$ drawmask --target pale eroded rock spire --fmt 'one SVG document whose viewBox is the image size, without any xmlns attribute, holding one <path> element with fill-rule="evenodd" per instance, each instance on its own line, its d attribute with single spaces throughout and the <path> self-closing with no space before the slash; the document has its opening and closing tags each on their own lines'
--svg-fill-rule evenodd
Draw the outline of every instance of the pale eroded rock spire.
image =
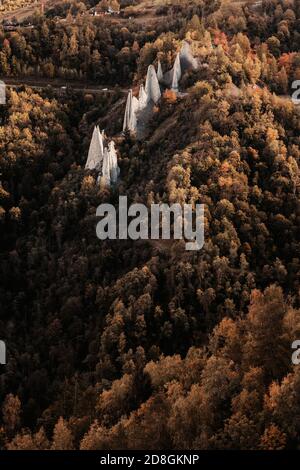
<svg viewBox="0 0 300 470">
<path fill-rule="evenodd" d="M 146 95 L 145 89 L 143 85 L 140 86 L 139 95 L 139 110 L 143 110 L 147 105 L 148 101 L 147 93 Z"/>
<path fill-rule="evenodd" d="M 130 130 L 128 131 L 136 132 L 137 123 L 137 119 L 136 115 L 139 105 L 137 98 L 133 96 L 133 93 L 131 89 L 128 94 L 128 95 L 125 112 L 123 126 L 123 131 Z"/>
<path fill-rule="evenodd" d="M 112 140 L 106 148 L 105 146 L 101 172 L 99 174 L 97 182 L 100 183 L 101 181 L 104 185 L 109 186 L 116 183 L 118 179 L 120 172 L 117 159 L 117 155 L 114 142 Z"/>
<path fill-rule="evenodd" d="M 87 170 L 95 170 L 99 171 L 97 182 L 103 181 L 104 184 L 108 186 L 117 182 L 120 172 L 118 164 L 117 155 L 114 142 L 113 141 L 109 142 L 108 147 L 105 143 L 104 131 L 101 133 L 98 126 L 94 127 L 93 135 L 91 140 L 87 162 L 85 168 Z"/>
<path fill-rule="evenodd" d="M 184 41 L 180 53 L 180 57 L 181 69 L 183 70 L 192 69 L 196 69 L 198 65 L 197 59 L 193 57 L 190 45 L 187 41 Z"/>
<path fill-rule="evenodd" d="M 103 135 L 101 134 L 98 126 L 95 126 L 90 144 L 88 156 L 85 168 L 87 170 L 98 170 L 101 168 L 102 160 L 103 162 L 104 148 Z"/>
<path fill-rule="evenodd" d="M 180 54 L 178 53 L 176 57 L 172 72 L 172 84 L 171 86 L 172 90 L 177 91 L 178 91 L 179 87 L 179 82 L 181 78 L 182 74 L 181 67 L 180 58 Z"/>
<path fill-rule="evenodd" d="M 128 94 L 126 105 L 124 118 L 123 125 L 123 131 L 125 131 L 130 128 L 131 123 L 132 119 L 132 100 L 133 96 L 132 94 L 132 90 L 130 90 Z"/>
<path fill-rule="evenodd" d="M 163 81 L 163 76 L 164 78 L 162 67 L 160 60 L 159 59 L 158 64 L 157 76 L 159 83 L 162 83 Z"/>
<path fill-rule="evenodd" d="M 157 76 L 156 71 L 153 65 L 150 65 L 148 68 L 145 90 L 148 98 L 148 101 L 152 100 L 155 104 L 158 102 L 161 97 L 161 94 L 159 82 Z"/>
<path fill-rule="evenodd" d="M 109 143 L 108 151 L 109 157 L 110 177 L 111 181 L 113 184 L 117 182 L 120 172 L 119 165 L 118 167 L 117 155 L 115 147 L 114 140 Z"/>
<path fill-rule="evenodd" d="M 100 180 L 102 179 L 107 186 L 110 186 L 111 182 L 110 171 L 110 161 L 109 152 L 107 148 L 105 148 L 104 151 L 103 163 L 102 168 L 102 172 L 99 176 L 98 180 Z"/>
</svg>

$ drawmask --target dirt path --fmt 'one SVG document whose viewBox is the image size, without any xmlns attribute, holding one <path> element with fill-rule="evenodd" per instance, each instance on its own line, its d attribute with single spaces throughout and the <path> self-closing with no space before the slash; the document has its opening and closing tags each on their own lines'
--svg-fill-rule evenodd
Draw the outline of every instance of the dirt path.
<svg viewBox="0 0 300 470">
<path fill-rule="evenodd" d="M 42 2 L 38 0 L 35 2 L 30 4 L 12 11 L 4 12 L 6 13 L 0 12 L 0 21 L 5 20 L 11 20 L 15 17 L 17 21 L 21 21 L 32 15 L 33 15 L 36 10 L 41 9 Z M 43 0 L 45 7 L 48 7 L 54 5 L 55 3 L 59 3 L 60 0 Z"/>
<path fill-rule="evenodd" d="M 20 22 L 33 15 L 36 10 L 41 10 L 43 3 L 45 11 L 51 7 L 57 4 L 62 2 L 62 0 L 36 0 L 36 1 L 25 6 L 16 9 L 12 11 L 0 12 L 0 21 L 5 20 L 10 20 L 15 19 Z"/>
</svg>

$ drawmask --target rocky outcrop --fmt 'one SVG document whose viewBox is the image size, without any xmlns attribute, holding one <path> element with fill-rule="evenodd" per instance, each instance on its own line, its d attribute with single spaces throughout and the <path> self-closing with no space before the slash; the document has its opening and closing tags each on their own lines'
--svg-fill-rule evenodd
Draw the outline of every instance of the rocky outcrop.
<svg viewBox="0 0 300 470">
<path fill-rule="evenodd" d="M 192 69 L 197 69 L 198 65 L 198 63 L 197 59 L 193 57 L 190 45 L 187 41 L 184 41 L 183 45 L 180 52 L 180 59 L 181 69 L 184 73 L 185 70 Z"/>
<path fill-rule="evenodd" d="M 175 62 L 173 67 L 170 71 L 166 72 L 163 79 L 163 84 L 164 82 L 165 86 L 177 92 L 179 88 L 179 83 L 181 79 L 182 74 L 181 67 L 180 58 L 180 54 L 178 53 L 176 57 Z"/>
<path fill-rule="evenodd" d="M 173 68 L 163 75 L 162 64 L 158 61 L 157 73 L 153 64 L 148 67 L 145 87 L 141 84 L 138 99 L 133 96 L 132 90 L 129 91 L 126 106 L 123 124 L 123 132 L 128 130 L 136 135 L 138 139 L 143 138 L 146 134 L 149 120 L 153 114 L 153 104 L 157 104 L 161 97 L 161 91 L 160 84 L 167 86 L 177 93 L 179 90 L 179 84 L 184 70 L 191 69 L 195 69 L 199 66 L 197 60 L 193 57 L 189 43 L 184 41 L 180 52 L 177 54 Z"/>
<path fill-rule="evenodd" d="M 177 91 L 179 90 L 179 83 L 181 79 L 182 74 L 180 58 L 180 54 L 177 54 L 173 68 L 172 73 L 172 81 L 171 88 L 172 90 Z"/>
<path fill-rule="evenodd" d="M 142 84 L 139 90 L 139 95 L 138 99 L 134 96 L 132 90 L 129 91 L 127 99 L 125 113 L 123 123 L 123 132 L 128 130 L 136 135 L 138 139 L 143 138 L 147 132 L 147 127 L 153 113 L 153 105 L 158 103 L 161 97 L 160 83 L 164 84 L 176 92 L 179 90 L 179 83 L 181 79 L 183 71 L 190 69 L 195 69 L 199 66 L 197 60 L 193 57 L 190 46 L 185 40 L 179 54 L 177 54 L 173 68 L 164 75 L 160 61 L 158 61 L 157 73 L 153 65 L 148 66 L 145 88 Z M 97 125 L 93 132 L 86 164 L 86 170 L 94 170 L 99 171 L 98 182 L 103 182 L 108 186 L 117 182 L 120 171 L 118 165 L 116 149 L 113 140 L 106 145 L 103 132 L 102 134 Z"/>
<path fill-rule="evenodd" d="M 162 82 L 168 87 L 177 92 L 179 89 L 179 85 L 182 75 L 186 70 L 197 69 L 198 67 L 198 60 L 193 57 L 190 46 L 188 42 L 184 41 L 181 51 L 177 54 L 173 68 L 171 70 L 164 74 Z"/>
<path fill-rule="evenodd" d="M 162 66 L 160 61 L 158 61 L 157 77 L 159 82 L 159 83 L 163 83 L 163 75 L 164 77 L 163 73 Z"/>
<path fill-rule="evenodd" d="M 138 98 L 139 104 L 139 108 L 138 106 L 139 111 L 141 111 L 147 107 L 148 102 L 148 98 L 147 94 L 143 85 L 140 86 L 139 95 L 139 100 Z"/>
<path fill-rule="evenodd" d="M 127 129 L 128 130 L 132 132 L 136 132 L 137 124 L 137 112 L 139 108 L 139 103 L 136 97 L 133 96 L 133 93 L 131 89 L 128 94 L 123 124 L 123 131 L 124 133 Z"/>
<path fill-rule="evenodd" d="M 117 155 L 115 147 L 114 140 L 109 143 L 108 151 L 109 165 L 110 175 L 110 179 L 111 183 L 115 184 L 117 181 L 120 174 L 120 170 L 118 164 Z"/>
<path fill-rule="evenodd" d="M 123 133 L 127 130 L 133 133 L 140 139 L 145 133 L 148 122 L 152 114 L 154 104 L 157 104 L 161 97 L 161 91 L 156 71 L 153 65 L 149 65 L 148 69 L 145 87 L 142 84 L 140 87 L 138 100 L 133 94 L 132 90 L 130 90 L 128 95 L 123 124 Z"/>
<path fill-rule="evenodd" d="M 97 182 L 104 184 L 107 186 L 117 183 L 120 174 L 120 170 L 118 164 L 117 158 L 117 154 L 115 149 L 115 145 L 113 141 L 110 141 L 109 146 L 104 149 L 104 153 L 102 169 L 99 174 Z"/>
<path fill-rule="evenodd" d="M 103 134 L 101 134 L 98 126 L 95 126 L 90 144 L 88 156 L 85 168 L 87 170 L 100 170 L 102 164 L 104 153 L 104 147 Z"/>
<path fill-rule="evenodd" d="M 153 65 L 149 65 L 147 75 L 146 81 L 145 90 L 147 97 L 149 103 L 152 100 L 154 104 L 158 104 L 157 103 L 161 97 L 161 92 L 159 83 L 156 71 Z"/>
<path fill-rule="evenodd" d="M 100 133 L 99 127 L 95 126 L 92 137 L 90 145 L 88 157 L 85 168 L 87 170 L 95 170 L 99 172 L 98 177 L 98 182 L 101 180 L 108 186 L 117 182 L 119 175 L 120 171 L 118 165 L 116 149 L 113 141 L 110 141 L 107 146 L 104 137 L 104 132 Z"/>
<path fill-rule="evenodd" d="M 107 185 L 109 186 L 111 182 L 110 177 L 110 170 L 109 153 L 107 148 L 105 148 L 104 152 L 104 156 L 103 161 L 102 170 L 99 174 L 98 179 L 98 183 L 102 181 Z"/>
</svg>

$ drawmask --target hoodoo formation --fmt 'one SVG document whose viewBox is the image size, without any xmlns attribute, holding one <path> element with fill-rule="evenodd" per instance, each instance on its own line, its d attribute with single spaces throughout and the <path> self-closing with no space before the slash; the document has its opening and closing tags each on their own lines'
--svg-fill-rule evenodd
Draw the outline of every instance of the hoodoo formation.
<svg viewBox="0 0 300 470">
<path fill-rule="evenodd" d="M 184 41 L 183 45 L 180 52 L 180 63 L 182 71 L 184 71 L 190 69 L 197 69 L 198 67 L 198 62 L 197 58 L 194 58 L 191 49 L 190 44 L 186 41 Z"/>
<path fill-rule="evenodd" d="M 148 103 L 152 100 L 155 105 L 158 102 L 161 97 L 161 92 L 159 83 L 156 71 L 153 65 L 149 65 L 147 75 L 146 81 L 145 90 L 147 97 Z"/>
<path fill-rule="evenodd" d="M 138 108 L 140 111 L 146 108 L 148 103 L 148 96 L 143 85 L 140 86 L 139 95 L 138 104 Z"/>
<path fill-rule="evenodd" d="M 103 135 L 100 131 L 98 126 L 95 126 L 90 144 L 89 150 L 88 157 L 85 168 L 87 170 L 100 170 L 103 159 L 104 151 L 104 146 Z"/>
<path fill-rule="evenodd" d="M 139 102 L 136 97 L 133 96 L 133 93 L 131 89 L 128 94 L 123 125 L 123 131 L 126 131 L 127 129 L 132 132 L 136 132 L 137 120 L 137 118 L 136 114 L 139 108 Z"/>
<path fill-rule="evenodd" d="M 158 64 L 157 76 L 159 83 L 162 83 L 163 81 L 163 73 L 162 66 L 160 61 L 159 59 Z"/>
<path fill-rule="evenodd" d="M 102 181 L 108 186 L 117 182 L 120 171 L 118 166 L 117 155 L 115 148 L 113 140 L 106 144 L 104 136 L 104 131 L 101 133 L 98 126 L 95 126 L 92 137 L 90 145 L 88 157 L 85 168 L 87 170 L 96 170 L 98 173 L 98 178 L 97 183 Z"/>
<path fill-rule="evenodd" d="M 193 57 L 190 46 L 185 40 L 180 52 L 177 55 L 172 69 L 164 74 L 160 60 L 158 60 L 158 67 L 156 72 L 154 65 L 150 65 L 148 68 L 145 86 L 141 85 L 138 99 L 133 96 L 133 91 L 129 90 L 126 106 L 123 124 L 123 132 L 128 130 L 139 137 L 143 137 L 146 131 L 147 123 L 152 114 L 153 105 L 157 104 L 161 98 L 162 88 L 164 86 L 171 89 L 177 93 L 179 90 L 179 83 L 182 77 L 182 73 L 189 69 L 195 69 L 199 66 L 197 59 Z"/>
<path fill-rule="evenodd" d="M 145 135 L 148 121 L 152 114 L 153 106 L 157 104 L 161 97 L 161 88 L 163 85 L 167 86 L 177 93 L 179 90 L 179 85 L 182 75 L 182 71 L 197 67 L 197 59 L 194 58 L 191 52 L 190 46 L 185 40 L 181 50 L 177 55 L 173 68 L 164 74 L 160 60 L 158 66 L 157 72 L 152 64 L 148 67 L 145 85 L 140 85 L 138 98 L 133 95 L 133 89 L 129 90 L 126 105 L 123 123 L 123 132 L 129 131 L 139 137 Z M 96 170 L 98 173 L 97 183 L 103 182 L 107 187 L 117 182 L 120 172 L 117 160 L 117 155 L 113 140 L 106 145 L 105 144 L 104 132 L 101 133 L 98 126 L 95 126 L 90 145 L 85 170 Z"/>
<path fill-rule="evenodd" d="M 164 74 L 161 82 L 163 84 L 167 87 L 172 89 L 173 91 L 178 92 L 179 90 L 179 83 L 182 77 L 182 75 L 186 70 L 197 69 L 199 65 L 197 58 L 194 58 L 192 54 L 190 44 L 186 41 L 184 41 L 183 45 L 180 51 L 177 55 L 172 69 Z"/>
<path fill-rule="evenodd" d="M 145 87 L 141 84 L 139 92 L 139 98 L 133 97 L 133 90 L 129 90 L 126 106 L 123 124 L 123 132 L 128 130 L 136 135 L 143 127 L 149 115 L 149 107 L 151 107 L 159 101 L 161 97 L 161 92 L 156 70 L 152 64 L 148 68 Z"/>
<path fill-rule="evenodd" d="M 175 91 L 178 91 L 179 87 L 179 82 L 181 78 L 182 74 L 180 59 L 180 54 L 177 54 L 175 62 L 173 67 L 172 74 L 172 80 L 171 89 Z"/>
</svg>

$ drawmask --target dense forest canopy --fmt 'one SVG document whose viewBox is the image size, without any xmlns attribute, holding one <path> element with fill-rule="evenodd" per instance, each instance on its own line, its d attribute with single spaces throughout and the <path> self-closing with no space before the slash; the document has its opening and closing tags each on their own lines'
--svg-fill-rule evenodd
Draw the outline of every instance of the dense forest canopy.
<svg viewBox="0 0 300 470">
<path fill-rule="evenodd" d="M 137 20 L 80 17 L 65 23 L 36 14 L 33 28 L 20 27 L 11 32 L 0 26 L 0 76 L 21 80 L 29 77 L 83 81 L 115 88 L 108 94 L 94 94 L 68 89 L 64 94 L 50 87 L 39 90 L 24 86 L 8 89 L 6 106 L 0 106 L 0 336 L 7 341 L 8 363 L 0 369 L 0 392 L 2 407 L 0 426 L 0 446 L 4 449 L 267 449 L 300 448 L 300 369 L 291 362 L 291 343 L 300 337 L 300 205 L 299 201 L 300 163 L 300 112 L 291 99 L 293 81 L 300 79 L 300 0 L 264 0 L 257 6 L 241 2 L 196 0 L 155 6 L 156 27 L 141 28 Z M 99 241 L 95 234 L 97 206 L 103 202 L 117 203 L 118 196 L 126 194 L 131 202 L 205 204 L 205 246 L 200 252 L 186 252 L 183 241 Z M 125 101 L 123 89 L 143 82 L 148 65 L 161 63 L 165 71 L 171 67 L 184 39 L 190 42 L 194 55 L 200 59 L 200 68 L 186 71 L 181 81 L 182 95 L 166 90 L 149 125 L 149 136 L 142 142 L 121 130 Z M 117 186 L 108 190 L 96 184 L 95 176 L 84 171 L 90 137 L 96 124 L 117 142 L 121 178 Z M 139 7 L 141 2 L 120 2 L 122 7 Z"/>
</svg>

